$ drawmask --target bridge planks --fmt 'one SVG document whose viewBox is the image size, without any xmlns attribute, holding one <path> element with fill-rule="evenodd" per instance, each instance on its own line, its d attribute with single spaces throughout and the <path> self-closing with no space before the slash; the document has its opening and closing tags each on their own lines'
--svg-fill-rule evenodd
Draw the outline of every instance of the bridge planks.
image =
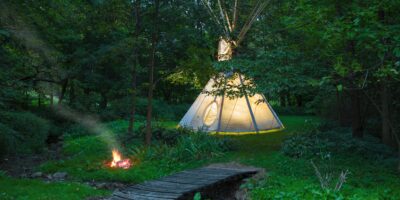
<svg viewBox="0 0 400 200">
<path fill-rule="evenodd" d="M 120 190 L 116 190 L 113 194 L 110 200 L 174 200 L 185 199 L 185 197 L 192 196 L 197 192 L 199 192 L 207 188 L 213 187 L 224 183 L 228 181 L 237 180 L 238 181 L 251 176 L 258 172 L 258 170 L 253 168 L 235 167 L 213 167 L 210 166 L 197 169 L 184 171 L 156 180 L 144 182 L 144 183 L 131 186 Z"/>
</svg>

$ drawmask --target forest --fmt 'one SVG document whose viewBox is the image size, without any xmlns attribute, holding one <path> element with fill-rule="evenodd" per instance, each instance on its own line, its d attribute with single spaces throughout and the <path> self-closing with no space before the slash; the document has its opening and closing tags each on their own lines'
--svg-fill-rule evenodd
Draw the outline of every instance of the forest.
<svg viewBox="0 0 400 200">
<path fill-rule="evenodd" d="M 0 199 L 10 200 L 85 199 L 89 200 L 118 199 L 115 195 L 119 189 L 206 166 L 245 167 L 257 168 L 258 174 L 226 188 L 236 191 L 218 197 L 205 190 L 192 192 L 186 199 L 364 199 L 400 199 L 400 1 L 395 0 L 0 0 Z M 131 199 L 166 199 L 147 197 Z M 198 185 L 205 180 L 198 179 Z"/>
</svg>

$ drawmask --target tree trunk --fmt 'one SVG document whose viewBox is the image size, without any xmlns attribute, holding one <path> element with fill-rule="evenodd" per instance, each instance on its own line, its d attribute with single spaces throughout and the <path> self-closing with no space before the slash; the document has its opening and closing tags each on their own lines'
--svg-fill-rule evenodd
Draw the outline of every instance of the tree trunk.
<svg viewBox="0 0 400 200">
<path fill-rule="evenodd" d="M 154 29 L 152 35 L 152 39 L 151 58 L 149 68 L 149 82 L 147 107 L 146 128 L 146 132 L 145 143 L 148 147 L 151 144 L 152 132 L 151 122 L 152 118 L 152 110 L 153 92 L 154 86 L 153 88 L 154 77 L 155 59 L 156 47 L 158 40 L 158 22 L 157 24 L 158 19 L 159 5 L 159 0 L 155 0 L 155 10 L 153 18 L 154 22 Z"/>
<path fill-rule="evenodd" d="M 53 88 L 54 88 L 53 84 L 50 84 L 50 105 L 53 106 L 54 104 L 54 93 Z"/>
<path fill-rule="evenodd" d="M 336 105 L 337 119 L 340 125 L 342 126 L 342 118 L 341 105 L 342 107 L 341 103 L 341 100 L 340 93 L 338 89 L 336 89 Z"/>
<path fill-rule="evenodd" d="M 346 126 L 346 120 L 344 112 L 345 110 L 344 98 L 343 94 L 344 95 L 343 91 L 341 92 L 338 90 L 336 90 L 337 106 L 336 110 L 338 114 L 339 115 L 337 115 L 340 126 Z"/>
<path fill-rule="evenodd" d="M 83 92 L 85 97 L 83 102 L 86 109 L 86 110 L 90 110 L 91 108 L 91 104 L 90 95 L 89 97 L 91 90 L 87 88 L 83 88 Z"/>
<path fill-rule="evenodd" d="M 41 91 L 38 91 L 38 107 L 40 108 L 42 105 L 42 96 Z"/>
<path fill-rule="evenodd" d="M 357 89 L 354 89 L 350 90 L 351 103 L 351 107 L 352 129 L 352 136 L 356 138 L 362 138 L 363 136 L 363 127 L 361 118 L 360 99 L 360 91 Z"/>
<path fill-rule="evenodd" d="M 284 94 L 281 94 L 280 97 L 280 106 L 282 107 L 286 107 L 286 99 Z"/>
<path fill-rule="evenodd" d="M 303 100 L 301 95 L 296 95 L 296 101 L 297 107 L 302 107 L 303 105 Z"/>
<path fill-rule="evenodd" d="M 69 99 L 69 104 L 72 108 L 75 102 L 76 97 L 75 90 L 75 86 L 74 81 L 71 81 L 70 84 Z"/>
<path fill-rule="evenodd" d="M 100 109 L 104 110 L 105 109 L 107 108 L 108 100 L 106 93 L 101 93 L 101 98 L 102 98 L 100 103 L 99 105 Z"/>
<path fill-rule="evenodd" d="M 385 83 L 382 83 L 381 96 L 381 105 L 382 113 L 381 111 L 382 129 L 382 140 L 384 144 L 394 147 L 397 145 L 395 139 L 392 134 L 392 131 L 390 127 L 390 112 L 389 108 L 390 102 L 390 95 L 388 90 L 389 90 Z"/>
<path fill-rule="evenodd" d="M 398 165 L 398 172 L 400 172 L 400 145 L 399 143 L 398 152 L 398 156 L 399 160 Z"/>
<path fill-rule="evenodd" d="M 289 107 L 293 106 L 293 102 L 291 101 L 291 97 L 290 93 L 287 93 L 286 96 L 286 102 Z"/>
<path fill-rule="evenodd" d="M 62 105 L 61 104 L 65 96 L 67 85 L 68 87 L 68 81 L 70 80 L 66 79 L 64 81 L 63 79 L 61 91 L 58 103 L 58 105 Z"/>
<path fill-rule="evenodd" d="M 137 88 L 136 84 L 137 78 L 136 69 L 139 64 L 139 50 L 137 44 L 134 48 L 134 54 L 135 60 L 132 69 L 132 74 L 131 72 L 132 80 L 132 84 L 131 82 L 132 88 L 132 97 L 130 114 L 129 121 L 128 131 L 129 135 L 133 135 L 133 131 L 135 119 L 136 101 L 136 92 Z M 135 41 L 138 42 L 138 38 L 140 34 L 140 8 L 141 0 L 136 0 L 135 5 L 135 19 L 136 17 L 135 26 L 135 33 L 134 38 L 135 36 Z"/>
</svg>

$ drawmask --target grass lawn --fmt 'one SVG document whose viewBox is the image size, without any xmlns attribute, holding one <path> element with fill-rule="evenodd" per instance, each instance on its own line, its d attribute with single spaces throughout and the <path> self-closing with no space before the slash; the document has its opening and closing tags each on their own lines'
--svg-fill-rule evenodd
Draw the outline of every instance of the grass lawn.
<svg viewBox="0 0 400 200">
<path fill-rule="evenodd" d="M 46 183 L 39 180 L 18 179 L 3 177 L 0 180 L 0 199 L 5 200 L 29 200 L 33 199 L 42 200 L 75 200 L 84 199 L 88 197 L 108 195 L 111 192 L 102 190 L 97 190 L 85 185 L 78 183 L 67 182 L 53 183 Z"/>
<path fill-rule="evenodd" d="M 350 172 L 348 179 L 340 193 L 335 193 L 332 191 L 321 191 L 320 184 L 313 168 L 309 160 L 301 159 L 294 159 L 286 156 L 279 152 L 280 146 L 283 140 L 296 132 L 300 133 L 310 122 L 319 120 L 315 118 L 294 116 L 282 116 L 281 118 L 287 128 L 283 131 L 261 135 L 254 135 L 234 136 L 240 145 L 238 150 L 228 154 L 227 160 L 231 160 L 250 165 L 265 168 L 269 176 L 266 181 L 256 186 L 251 186 L 252 190 L 251 192 L 254 199 L 350 199 L 400 199 L 400 176 L 395 170 L 395 165 L 386 165 L 379 161 L 369 160 L 352 156 L 342 155 L 333 158 L 327 163 L 319 163 L 323 166 L 328 166 L 336 173 L 348 169 Z M 338 176 L 334 176 L 334 184 Z"/>
<path fill-rule="evenodd" d="M 235 141 L 235 149 L 222 156 L 209 158 L 195 159 L 185 162 L 176 162 L 166 159 L 146 160 L 138 161 L 135 167 L 128 170 L 111 169 L 106 166 L 106 161 L 110 160 L 110 151 L 106 144 L 97 136 L 92 135 L 67 139 L 64 143 L 64 149 L 65 159 L 46 163 L 37 169 L 50 173 L 61 171 L 68 172 L 73 181 L 92 180 L 120 181 L 124 182 L 135 183 L 164 176 L 185 169 L 198 167 L 213 162 L 229 162 L 233 161 L 264 168 L 267 172 L 267 179 L 258 183 L 245 185 L 250 189 L 253 199 L 395 199 L 400 196 L 400 181 L 399 176 L 391 165 L 355 157 L 342 156 L 334 157 L 327 163 L 315 162 L 319 165 L 328 165 L 336 172 L 347 169 L 351 172 L 341 192 L 337 193 L 320 189 L 319 182 L 309 160 L 303 159 L 294 159 L 283 155 L 280 151 L 282 142 L 296 132 L 300 133 L 320 119 L 309 116 L 280 116 L 286 128 L 282 131 L 262 134 L 227 136 Z M 8 198 L 13 199 L 38 199 L 79 199 L 89 196 L 106 195 L 110 192 L 96 190 L 80 184 L 67 182 L 54 184 L 48 184 L 34 180 L 20 180 L 8 178 L 0 178 L 0 199 Z M 125 155 L 131 155 L 140 150 L 141 140 L 136 139 L 123 147 Z M 116 121 L 107 125 L 116 135 L 123 133 L 127 126 L 127 121 Z M 163 125 L 172 128 L 176 127 L 176 122 L 162 122 Z M 66 192 L 72 196 L 65 196 Z"/>
</svg>

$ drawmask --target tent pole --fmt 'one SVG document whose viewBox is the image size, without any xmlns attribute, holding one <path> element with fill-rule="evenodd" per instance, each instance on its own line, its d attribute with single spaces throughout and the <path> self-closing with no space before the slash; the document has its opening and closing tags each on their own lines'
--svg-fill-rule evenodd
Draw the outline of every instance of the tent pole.
<svg viewBox="0 0 400 200">
<path fill-rule="evenodd" d="M 279 119 L 277 115 L 269 103 L 266 99 L 264 95 L 262 93 L 261 96 L 262 96 L 264 101 L 267 105 L 274 117 L 277 121 L 281 128 L 285 128 L 283 124 L 280 119 Z"/>
<path fill-rule="evenodd" d="M 247 105 L 249 109 L 249 111 L 251 115 L 252 121 L 255 129 L 258 134 L 259 132 L 259 131 L 255 118 L 254 113 L 253 113 L 249 99 L 245 91 L 245 90 L 243 91 L 244 93 Z M 240 81 L 242 86 L 244 86 L 243 79 L 242 81 L 242 76 L 239 74 Z"/>
</svg>

